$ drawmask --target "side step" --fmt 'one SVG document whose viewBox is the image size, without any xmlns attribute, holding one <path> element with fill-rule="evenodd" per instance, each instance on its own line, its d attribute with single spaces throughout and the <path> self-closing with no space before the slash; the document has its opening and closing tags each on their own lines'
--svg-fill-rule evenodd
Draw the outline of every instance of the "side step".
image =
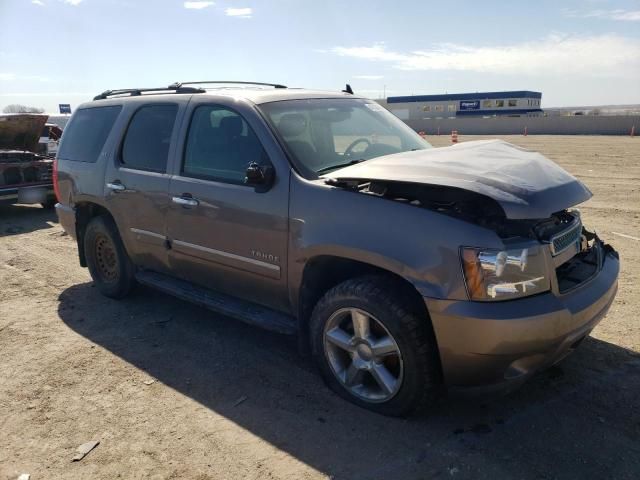
<svg viewBox="0 0 640 480">
<path fill-rule="evenodd" d="M 213 311 L 242 321 L 246 323 L 284 334 L 297 334 L 297 323 L 293 317 L 260 305 L 245 301 L 198 286 L 191 283 L 162 274 L 148 271 L 141 271 L 136 274 L 137 281 L 142 284 L 179 298 L 204 307 Z"/>
</svg>

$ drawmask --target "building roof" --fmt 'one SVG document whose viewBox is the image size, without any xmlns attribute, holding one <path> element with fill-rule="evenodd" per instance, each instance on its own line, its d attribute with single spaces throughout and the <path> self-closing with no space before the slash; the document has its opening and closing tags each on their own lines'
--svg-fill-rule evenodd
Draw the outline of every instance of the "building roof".
<svg viewBox="0 0 640 480">
<path fill-rule="evenodd" d="M 467 100 L 503 99 L 510 98 L 528 98 L 541 99 L 542 93 L 533 91 L 499 91 L 495 92 L 486 92 L 464 93 L 452 94 L 430 95 L 398 96 L 387 98 L 387 103 L 400 103 L 419 102 L 442 101 Z"/>
</svg>

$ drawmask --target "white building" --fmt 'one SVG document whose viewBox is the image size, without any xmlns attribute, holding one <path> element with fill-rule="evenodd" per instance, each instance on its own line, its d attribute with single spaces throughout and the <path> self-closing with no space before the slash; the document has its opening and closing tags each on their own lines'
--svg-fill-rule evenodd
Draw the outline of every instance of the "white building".
<svg viewBox="0 0 640 480">
<path fill-rule="evenodd" d="M 532 91 L 504 91 L 500 92 L 484 92 L 453 94 L 404 96 L 390 97 L 379 102 L 402 120 L 414 120 L 436 118 L 447 118 L 467 116 L 483 117 L 502 116 L 538 116 L 542 114 L 541 103 L 541 93 Z"/>
</svg>

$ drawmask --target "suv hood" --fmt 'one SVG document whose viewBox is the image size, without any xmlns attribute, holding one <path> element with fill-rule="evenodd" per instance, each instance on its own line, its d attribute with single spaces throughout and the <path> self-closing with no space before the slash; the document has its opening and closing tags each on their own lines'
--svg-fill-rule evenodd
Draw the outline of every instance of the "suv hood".
<svg viewBox="0 0 640 480">
<path fill-rule="evenodd" d="M 12 150 L 36 152 L 40 136 L 44 126 L 48 118 L 48 115 L 34 114 L 5 114 L 0 116 L 0 150 Z"/>
<path fill-rule="evenodd" d="M 502 207 L 508 219 L 537 219 L 548 218 L 554 213 L 586 201 L 593 195 L 585 185 L 556 164 L 539 153 L 527 150 L 501 140 L 469 141 L 448 147 L 406 152 L 379 157 L 332 172 L 325 177 L 333 182 L 366 181 L 381 181 L 453 187 L 477 193 L 495 200 Z"/>
</svg>

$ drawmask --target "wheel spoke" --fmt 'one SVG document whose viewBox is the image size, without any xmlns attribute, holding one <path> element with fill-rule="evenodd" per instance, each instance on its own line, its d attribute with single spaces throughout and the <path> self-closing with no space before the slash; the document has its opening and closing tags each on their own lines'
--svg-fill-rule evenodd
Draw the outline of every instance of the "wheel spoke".
<svg viewBox="0 0 640 480">
<path fill-rule="evenodd" d="M 326 339 L 333 344 L 341 349 L 351 353 L 354 351 L 354 347 L 351 342 L 352 337 L 340 327 L 336 327 L 326 332 Z"/>
<path fill-rule="evenodd" d="M 376 364 L 370 371 L 371 374 L 383 391 L 387 395 L 393 392 L 396 384 L 397 380 L 388 370 L 384 365 Z"/>
<path fill-rule="evenodd" d="M 370 320 L 368 316 L 362 312 L 356 310 L 352 310 L 351 315 L 354 331 L 354 336 L 357 338 L 365 339 L 369 336 Z"/>
<path fill-rule="evenodd" d="M 345 385 L 352 387 L 358 385 L 362 383 L 363 371 L 355 366 L 353 362 L 345 370 L 344 379 Z"/>
<path fill-rule="evenodd" d="M 386 336 L 376 341 L 371 345 L 373 353 L 375 357 L 383 357 L 393 355 L 398 355 L 398 349 L 395 343 L 390 336 Z"/>
</svg>

